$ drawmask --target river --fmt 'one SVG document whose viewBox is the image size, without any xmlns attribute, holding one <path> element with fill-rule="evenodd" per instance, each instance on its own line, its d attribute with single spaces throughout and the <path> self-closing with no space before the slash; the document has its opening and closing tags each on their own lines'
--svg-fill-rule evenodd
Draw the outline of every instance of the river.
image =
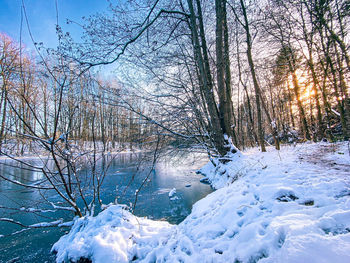
<svg viewBox="0 0 350 263">
<path fill-rule="evenodd" d="M 192 205 L 197 201 L 213 191 L 210 186 L 200 183 L 200 176 L 194 172 L 207 162 L 206 158 L 197 154 L 184 154 L 180 156 L 169 156 L 158 162 L 150 176 L 150 180 L 141 190 L 138 195 L 138 199 L 134 213 L 138 216 L 144 216 L 157 220 L 166 220 L 173 224 L 179 224 L 191 211 Z M 0 234 L 5 236 L 0 238 L 0 262 L 55 262 L 55 256 L 50 253 L 51 246 L 70 229 L 65 228 L 52 228 L 28 230 L 14 235 L 8 235 L 22 228 L 10 223 L 0 222 Z M 101 191 L 104 204 L 113 203 L 117 197 L 118 203 L 130 205 L 135 201 L 135 192 L 149 172 L 148 165 L 137 166 L 141 153 L 123 153 L 118 155 L 113 159 Z M 0 207 L 9 207 L 13 208 L 30 207 L 34 204 L 40 208 L 41 193 L 15 185 L 0 179 Z M 42 175 L 31 171 L 12 167 L 3 163 L 14 164 L 9 160 L 1 160 L 0 171 L 2 175 L 11 174 L 19 181 L 24 183 L 42 179 Z M 27 213 L 17 210 L 7 210 L 0 208 L 0 217 L 10 217 L 27 224 L 32 224 L 42 220 L 34 213 Z M 170 200 L 169 191 L 176 187 L 176 200 Z M 53 217 L 52 213 L 46 213 L 47 221 L 52 221 Z M 66 218 L 68 215 L 61 212 L 58 217 Z M 27 160 L 35 165 L 37 159 Z M 133 175 L 136 175 L 131 184 L 127 187 Z M 90 172 L 87 167 L 83 172 Z M 58 197 L 52 196 L 53 200 Z"/>
</svg>

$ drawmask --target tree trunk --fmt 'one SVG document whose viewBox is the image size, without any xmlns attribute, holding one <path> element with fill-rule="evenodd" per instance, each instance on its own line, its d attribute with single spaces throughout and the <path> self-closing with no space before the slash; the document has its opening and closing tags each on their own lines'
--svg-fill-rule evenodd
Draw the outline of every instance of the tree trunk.
<svg viewBox="0 0 350 263">
<path fill-rule="evenodd" d="M 225 9 L 226 1 L 224 0 L 215 0 L 216 14 L 216 56 L 217 78 L 218 91 L 219 103 L 219 113 L 221 126 L 223 133 L 229 137 L 233 138 L 233 132 L 232 111 L 233 107 L 232 103 L 230 82 L 231 75 L 229 65 L 228 46 L 228 42 L 227 25 L 225 32 L 225 41 L 224 38 L 224 32 L 226 21 L 226 7 Z"/>
<path fill-rule="evenodd" d="M 7 95 L 8 91 L 5 83 L 3 85 L 3 103 L 2 114 L 2 118 L 0 132 L 0 150 L 2 150 L 2 145 L 4 138 L 4 134 L 6 121 L 7 111 Z M 5 80 L 3 81 L 5 82 Z"/>
<path fill-rule="evenodd" d="M 224 138 L 220 123 L 220 120 L 214 97 L 213 88 L 210 71 L 208 68 L 209 63 L 207 59 L 207 48 L 204 33 L 201 28 L 203 28 L 202 17 L 199 0 L 197 0 L 197 6 L 198 14 L 196 15 L 194 11 L 192 0 L 187 0 L 190 12 L 190 24 L 192 36 L 192 41 L 195 54 L 195 60 L 198 67 L 202 85 L 200 87 L 202 91 L 207 105 L 210 118 L 209 122 L 211 127 L 210 134 L 215 147 L 220 156 L 224 156 L 227 152 L 224 146 Z M 196 17 L 198 17 L 201 31 L 201 35 L 202 45 L 200 45 L 198 32 L 197 28 Z M 201 52 L 201 46 L 204 53 Z M 203 59 L 203 53 L 205 59 Z"/>
<path fill-rule="evenodd" d="M 241 7 L 243 12 L 244 20 L 244 27 L 246 35 L 247 52 L 247 56 L 251 74 L 252 76 L 254 89 L 255 91 L 255 97 L 257 113 L 258 129 L 258 136 L 261 149 L 262 152 L 266 152 L 264 137 L 264 133 L 262 123 L 262 115 L 260 103 L 259 89 L 259 85 L 257 80 L 256 75 L 254 64 L 252 56 L 252 42 L 250 33 L 248 20 L 245 5 L 243 1 L 244 0 L 240 0 Z"/>
</svg>

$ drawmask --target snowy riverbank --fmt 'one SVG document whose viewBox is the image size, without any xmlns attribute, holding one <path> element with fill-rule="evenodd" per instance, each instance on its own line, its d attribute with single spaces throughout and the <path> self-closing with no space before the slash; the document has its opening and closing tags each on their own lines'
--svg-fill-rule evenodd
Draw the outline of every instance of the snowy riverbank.
<svg viewBox="0 0 350 263">
<path fill-rule="evenodd" d="M 95 262 L 246 262 L 350 262 L 350 157 L 347 143 L 331 144 L 325 143 L 311 144 L 292 146 L 285 146 L 279 153 L 272 148 L 266 153 L 260 153 L 256 148 L 234 156 L 232 161 L 215 169 L 210 163 L 201 169 L 218 190 L 209 195 L 195 204 L 191 213 L 180 225 L 171 225 L 166 222 L 154 221 L 134 216 L 120 206 L 111 206 L 97 216 L 78 219 L 69 233 L 61 238 L 53 247 L 57 254 L 57 262 L 87 258 Z"/>
</svg>

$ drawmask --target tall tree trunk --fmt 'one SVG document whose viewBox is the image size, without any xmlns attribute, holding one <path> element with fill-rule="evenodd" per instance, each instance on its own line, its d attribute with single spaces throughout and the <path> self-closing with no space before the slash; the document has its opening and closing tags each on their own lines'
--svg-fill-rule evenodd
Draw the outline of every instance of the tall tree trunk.
<svg viewBox="0 0 350 263">
<path fill-rule="evenodd" d="M 342 111 L 343 109 L 342 123 L 342 127 L 344 139 L 347 140 L 350 138 L 350 131 L 349 126 L 350 128 L 350 122 L 349 124 L 350 119 L 348 118 L 349 114 L 345 112 L 349 110 L 347 107 L 347 102 L 349 99 L 347 92 L 347 87 L 344 75 L 343 62 L 339 53 L 336 46 L 335 47 L 336 55 L 337 59 L 338 69 L 337 69 L 339 77 L 339 88 L 340 88 L 338 96 L 338 102 L 341 106 Z"/>
<path fill-rule="evenodd" d="M 247 56 L 251 74 L 252 76 L 254 89 L 255 91 L 255 97 L 257 113 L 258 129 L 258 136 L 261 149 L 262 152 L 266 152 L 264 137 L 264 133 L 262 123 L 262 112 L 261 112 L 259 85 L 257 80 L 256 75 L 254 64 L 252 56 L 252 41 L 250 32 L 248 19 L 246 11 L 246 8 L 243 0 L 240 0 L 241 7 L 243 12 L 244 20 L 244 27 L 246 35 L 247 52 Z"/>
<path fill-rule="evenodd" d="M 236 118 L 233 106 L 232 96 L 231 77 L 231 71 L 230 67 L 231 65 L 230 61 L 229 44 L 229 35 L 227 21 L 227 17 L 226 2 L 225 0 L 223 6 L 224 20 L 223 24 L 224 30 L 224 50 L 225 72 L 225 84 L 226 92 L 228 100 L 227 107 L 227 112 L 229 123 L 233 138 L 235 144 L 237 145 L 238 142 L 237 137 L 235 130 Z"/>
<path fill-rule="evenodd" d="M 233 124 L 232 120 L 233 114 L 232 112 L 233 108 L 231 94 L 231 89 L 230 82 L 231 75 L 229 66 L 228 45 L 228 39 L 225 42 L 224 37 L 225 33 L 225 39 L 228 38 L 228 32 L 224 32 L 226 21 L 226 0 L 215 0 L 216 14 L 216 56 L 217 78 L 218 91 L 219 103 L 219 113 L 221 126 L 223 133 L 229 137 L 233 138 Z M 227 31 L 227 25 L 225 30 Z"/>
<path fill-rule="evenodd" d="M 4 79 L 3 90 L 3 94 L 2 98 L 3 100 L 2 117 L 0 132 L 0 150 L 2 150 L 2 145 L 4 138 L 4 134 L 6 121 L 7 113 L 7 106 L 8 92 L 5 80 Z"/>
<path fill-rule="evenodd" d="M 308 52 L 307 64 L 311 72 L 311 76 L 313 81 L 313 84 L 312 89 L 314 93 L 314 98 L 316 103 L 316 107 L 317 113 L 316 112 L 317 124 L 317 128 L 316 135 L 318 140 L 322 139 L 323 138 L 325 129 L 323 123 L 322 118 L 321 107 L 319 99 L 318 88 L 321 90 L 317 76 L 313 59 L 314 34 L 315 29 L 313 25 L 311 32 L 308 32 L 305 19 L 304 17 L 303 8 L 301 8 L 300 11 L 301 16 L 302 20 L 303 32 L 304 40 L 306 44 Z M 310 16 L 311 24 L 314 25 L 312 16 Z M 312 110 L 311 113 L 312 115 Z"/>
<path fill-rule="evenodd" d="M 191 29 L 193 46 L 195 54 L 195 60 L 199 69 L 199 73 L 201 80 L 202 85 L 200 87 L 202 91 L 207 105 L 210 118 L 209 122 L 211 127 L 210 135 L 216 149 L 218 153 L 223 157 L 227 152 L 224 146 L 224 139 L 223 132 L 221 128 L 219 116 L 214 97 L 213 88 L 210 71 L 208 68 L 209 63 L 206 58 L 207 56 L 207 48 L 204 33 L 201 29 L 202 34 L 201 35 L 202 45 L 200 45 L 199 36 L 197 28 L 196 17 L 198 17 L 200 24 L 200 30 L 203 26 L 202 19 L 202 15 L 200 7 L 200 2 L 197 0 L 197 5 L 198 14 L 196 15 L 193 5 L 192 0 L 187 0 L 189 8 L 190 14 L 190 25 Z M 203 51 L 205 60 L 203 59 L 203 55 L 201 51 L 201 46 Z"/>
</svg>

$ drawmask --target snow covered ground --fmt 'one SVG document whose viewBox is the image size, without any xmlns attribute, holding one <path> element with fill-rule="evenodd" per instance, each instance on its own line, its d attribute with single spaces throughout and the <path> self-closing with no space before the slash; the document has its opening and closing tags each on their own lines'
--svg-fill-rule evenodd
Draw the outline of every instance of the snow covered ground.
<svg viewBox="0 0 350 263">
<path fill-rule="evenodd" d="M 57 254 L 57 262 L 72 260 L 75 261 L 81 257 L 89 258 L 94 262 L 256 262 L 298 263 L 309 262 L 350 262 L 350 156 L 348 143 L 331 144 L 327 143 L 312 144 L 307 143 L 294 146 L 285 146 L 278 152 L 271 148 L 267 153 L 261 153 L 256 149 L 234 155 L 233 161 L 215 168 L 210 163 L 201 169 L 208 177 L 217 190 L 195 204 L 191 213 L 180 225 L 171 225 L 164 222 L 135 217 L 119 205 L 112 205 L 97 216 L 78 219 L 69 234 L 62 237 L 53 247 Z"/>
</svg>

